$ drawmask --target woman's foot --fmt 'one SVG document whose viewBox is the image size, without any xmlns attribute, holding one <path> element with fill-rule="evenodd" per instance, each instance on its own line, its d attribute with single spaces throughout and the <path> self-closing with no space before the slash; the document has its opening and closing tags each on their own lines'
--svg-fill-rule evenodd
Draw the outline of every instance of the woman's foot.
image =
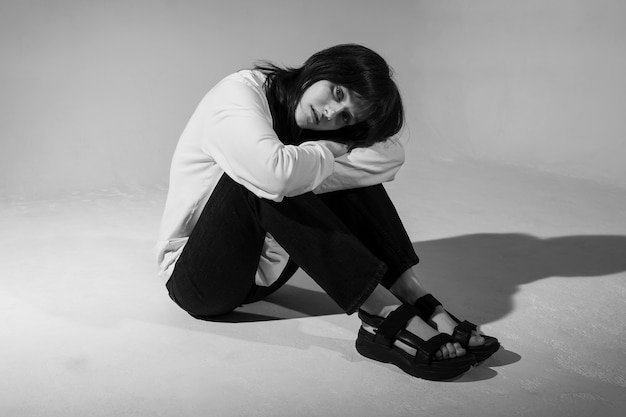
<svg viewBox="0 0 626 417">
<path fill-rule="evenodd" d="M 472 354 L 478 363 L 482 362 L 499 350 L 500 344 L 496 338 L 485 335 L 480 335 L 476 332 L 477 328 L 473 323 L 466 321 L 461 321 L 448 312 L 444 310 L 439 301 L 432 294 L 428 294 L 419 298 L 413 306 L 419 313 L 420 317 L 425 318 L 427 322 L 431 322 L 440 330 L 444 332 L 452 327 L 452 339 L 458 342 Z"/>
<path fill-rule="evenodd" d="M 394 295 L 383 287 L 379 285 L 361 307 L 362 310 L 371 315 L 385 318 L 402 304 Z M 415 316 L 407 323 L 405 328 L 407 331 L 426 341 L 436 336 L 444 331 L 437 331 L 419 317 Z M 443 344 L 435 354 L 435 359 L 440 360 L 455 358 L 464 356 L 467 352 L 458 342 Z M 396 339 L 394 345 L 413 356 L 417 350 Z M 370 333 L 374 334 L 376 329 L 368 324 L 364 323 L 362 325 L 363 329 Z"/>
<path fill-rule="evenodd" d="M 385 306 L 377 315 L 368 313 L 362 306 L 357 314 L 363 323 L 359 330 L 356 342 L 356 349 L 362 356 L 384 363 L 393 364 L 409 374 L 423 379 L 440 381 L 455 378 L 470 369 L 472 365 L 476 363 L 476 357 L 462 348 L 452 336 L 438 332 L 433 329 L 421 319 L 415 320 L 420 314 L 417 307 L 407 304 Z M 366 309 L 372 310 L 366 301 Z"/>
<path fill-rule="evenodd" d="M 444 331 L 437 331 L 418 317 L 415 317 L 407 323 L 406 330 L 424 340 L 428 340 L 443 332 Z M 466 354 L 466 350 L 457 342 L 453 343 L 447 343 L 441 346 L 435 355 L 436 360 L 440 360 L 464 356 Z M 416 354 L 416 349 L 409 346 L 398 340 L 395 340 L 394 345 L 403 350 L 412 356 Z M 389 310 L 386 314 L 384 313 L 379 314 L 368 312 L 368 313 L 382 317 L 386 317 L 392 311 L 400 305 L 395 305 L 393 306 L 389 306 Z M 362 326 L 365 330 L 373 334 L 375 333 L 375 329 L 367 324 L 363 323 Z"/>
<path fill-rule="evenodd" d="M 443 308 L 440 304 L 435 309 L 434 313 L 430 318 L 431 325 L 439 331 L 447 334 L 452 335 L 459 323 L 452 318 Z M 473 330 L 469 339 L 468 344 L 469 347 L 476 347 L 484 345 L 486 339 L 475 330 Z"/>
<path fill-rule="evenodd" d="M 428 292 L 423 286 L 419 280 L 414 270 L 410 268 L 397 279 L 390 289 L 390 290 L 397 298 L 406 303 L 413 305 L 420 298 L 428 294 Z M 427 321 L 429 325 L 440 332 L 451 335 L 453 334 L 455 329 L 459 323 L 450 316 L 448 312 L 440 305 L 435 308 L 434 312 Z M 482 346 L 485 342 L 485 338 L 475 330 L 473 330 L 467 346 L 472 347 Z"/>
</svg>

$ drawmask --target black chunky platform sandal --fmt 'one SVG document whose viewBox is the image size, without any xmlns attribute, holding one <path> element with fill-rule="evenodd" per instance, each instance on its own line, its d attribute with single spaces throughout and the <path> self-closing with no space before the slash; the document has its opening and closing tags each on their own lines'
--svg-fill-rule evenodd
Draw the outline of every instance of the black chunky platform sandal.
<svg viewBox="0 0 626 417">
<path fill-rule="evenodd" d="M 476 361 L 473 355 L 468 351 L 466 355 L 454 358 L 437 360 L 435 355 L 439 348 L 447 343 L 454 343 L 455 341 L 452 337 L 446 334 L 439 334 L 426 341 L 404 329 L 409 321 L 419 313 L 413 305 L 403 304 L 384 318 L 366 313 L 365 311 L 359 310 L 358 315 L 362 322 L 376 329 L 374 335 L 361 327 L 356 342 L 356 349 L 361 355 L 380 362 L 393 364 L 409 374 L 423 379 L 436 381 L 454 378 L 469 370 Z M 416 354 L 412 355 L 393 344 L 397 340 L 417 350 Z"/>
</svg>

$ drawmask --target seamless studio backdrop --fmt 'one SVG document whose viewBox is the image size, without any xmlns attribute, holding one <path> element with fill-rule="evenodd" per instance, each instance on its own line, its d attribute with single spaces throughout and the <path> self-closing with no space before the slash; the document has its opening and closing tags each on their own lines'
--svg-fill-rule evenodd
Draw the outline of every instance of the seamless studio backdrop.
<svg viewBox="0 0 626 417">
<path fill-rule="evenodd" d="M 0 415 L 156 415 L 247 415 L 253 404 L 258 415 L 452 415 L 592 415 L 616 415 L 626 404 L 625 332 L 626 256 L 626 53 L 626 3 L 619 0 L 500 0 L 330 1 L 0 0 L 0 263 L 0 311 L 4 324 L 0 353 Z M 379 52 L 393 66 L 406 106 L 407 125 L 402 134 L 408 163 L 388 187 L 418 252 L 427 286 L 500 338 L 506 349 L 456 383 L 425 383 L 384 365 L 365 361 L 353 349 L 359 319 L 345 316 L 301 273 L 272 299 L 226 323 L 195 322 L 171 305 L 158 278 L 152 251 L 167 187 L 169 165 L 176 141 L 199 100 L 221 77 L 265 59 L 281 65 L 296 66 L 319 49 L 343 42 L 361 43 Z M 383 390 L 368 381 L 370 377 L 386 384 Z"/>
<path fill-rule="evenodd" d="M 626 123 L 622 113 L 626 103 L 626 56 L 623 52 L 626 6 L 620 1 L 551 0 L 547 1 L 316 1 L 186 1 L 144 0 L 99 2 L 74 0 L 36 1 L 1 1 L 0 6 L 0 39 L 2 96 L 0 114 L 2 196 L 47 196 L 63 192 L 164 183 L 175 141 L 198 101 L 217 80 L 237 69 L 249 67 L 256 60 L 269 59 L 284 65 L 299 65 L 314 51 L 342 42 L 361 42 L 380 52 L 394 67 L 407 107 L 407 146 L 410 157 L 476 158 L 626 186 Z"/>
</svg>

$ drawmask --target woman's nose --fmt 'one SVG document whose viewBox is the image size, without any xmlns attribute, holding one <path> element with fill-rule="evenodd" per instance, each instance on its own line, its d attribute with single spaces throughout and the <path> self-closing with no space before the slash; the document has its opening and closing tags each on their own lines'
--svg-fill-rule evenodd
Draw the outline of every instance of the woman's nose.
<svg viewBox="0 0 626 417">
<path fill-rule="evenodd" d="M 332 116 L 334 115 L 336 111 L 329 105 L 326 105 L 323 112 L 325 117 L 329 120 L 331 120 Z"/>
</svg>

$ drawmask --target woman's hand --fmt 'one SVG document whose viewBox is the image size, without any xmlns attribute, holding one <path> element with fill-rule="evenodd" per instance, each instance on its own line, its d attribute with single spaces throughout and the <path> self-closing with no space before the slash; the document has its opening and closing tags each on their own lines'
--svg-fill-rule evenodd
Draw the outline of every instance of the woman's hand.
<svg viewBox="0 0 626 417">
<path fill-rule="evenodd" d="M 336 142 L 329 140 L 319 140 L 316 142 L 320 143 L 329 149 L 335 158 L 337 158 L 347 153 L 348 149 L 347 145 Z"/>
</svg>

